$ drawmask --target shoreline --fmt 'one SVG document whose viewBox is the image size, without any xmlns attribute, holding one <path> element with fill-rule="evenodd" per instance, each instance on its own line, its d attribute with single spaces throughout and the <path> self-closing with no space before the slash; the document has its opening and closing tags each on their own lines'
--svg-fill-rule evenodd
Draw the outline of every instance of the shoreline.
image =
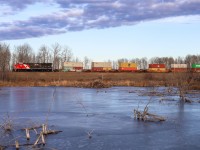
<svg viewBox="0 0 200 150">
<path fill-rule="evenodd" d="M 45 72 L 22 72 L 16 73 L 10 72 L 8 75 L 9 78 L 5 81 L 0 81 L 0 87 L 35 87 L 39 86 L 43 87 L 52 86 L 71 87 L 92 88 L 104 88 L 116 86 L 121 86 L 144 87 L 151 87 L 155 86 L 155 87 L 159 86 L 172 87 L 172 86 L 177 87 L 181 85 L 188 86 L 189 89 L 200 90 L 200 74 L 193 74 L 181 73 L 177 74 L 169 73 L 82 73 L 71 72 L 67 73 L 60 72 L 56 73 L 52 72 L 53 73 Z"/>
</svg>

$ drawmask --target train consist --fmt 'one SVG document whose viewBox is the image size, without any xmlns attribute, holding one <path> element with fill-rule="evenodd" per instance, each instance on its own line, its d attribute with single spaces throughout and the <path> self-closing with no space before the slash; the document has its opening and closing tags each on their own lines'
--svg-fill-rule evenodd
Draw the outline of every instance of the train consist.
<svg viewBox="0 0 200 150">
<path fill-rule="evenodd" d="M 52 64 L 53 63 L 16 63 L 15 65 L 14 63 L 13 70 L 13 71 L 18 72 L 51 72 L 53 71 Z"/>
<path fill-rule="evenodd" d="M 178 72 L 200 72 L 200 64 L 193 64 L 190 66 L 189 66 L 186 64 L 171 64 L 171 65 L 168 69 L 165 64 L 149 64 L 148 69 L 140 69 L 136 63 L 134 63 L 122 62 L 118 63 L 118 69 L 113 69 L 112 64 L 111 62 L 92 62 L 91 65 L 91 69 L 84 69 L 83 64 L 83 62 L 64 62 L 61 69 L 58 71 L 67 72 L 152 72 L 159 73 Z M 13 66 L 13 71 L 18 72 L 23 72 L 27 71 L 34 72 L 38 71 L 39 72 L 50 72 L 55 71 L 52 66 L 52 63 L 18 63 Z"/>
</svg>

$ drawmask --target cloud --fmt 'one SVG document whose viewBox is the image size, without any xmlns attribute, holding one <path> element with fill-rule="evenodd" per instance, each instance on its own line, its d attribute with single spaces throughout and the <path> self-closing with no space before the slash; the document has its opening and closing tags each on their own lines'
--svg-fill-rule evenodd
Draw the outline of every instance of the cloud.
<svg viewBox="0 0 200 150">
<path fill-rule="evenodd" d="M 13 27 L 14 28 L 9 28 L 2 30 L 0 30 L 0 35 L 1 33 L 0 40 L 1 41 L 2 41 L 6 39 L 6 40 L 21 39 L 31 38 L 35 37 L 39 37 L 47 35 L 50 35 L 59 34 L 64 33 L 60 30 L 52 29 L 45 29 L 30 27 L 21 28 Z"/>
<path fill-rule="evenodd" d="M 0 0 L 4 4 L 9 6 L 17 10 L 21 10 L 28 6 L 33 4 L 37 2 L 44 3 L 44 2 L 59 5 L 60 11 L 53 14 L 46 15 L 42 16 L 31 17 L 27 20 L 23 21 L 17 20 L 9 22 L 0 22 L 0 38 L 1 40 L 24 38 L 37 37 L 47 35 L 57 34 L 72 31 L 78 31 L 95 28 L 100 29 L 105 28 L 116 27 L 126 25 L 133 25 L 145 21 L 154 20 L 172 17 L 183 16 L 200 15 L 200 0 L 44 0 L 28 0 L 21 2 L 21 0 Z M 16 36 L 20 33 L 21 36 Z M 2 28 L 6 25 L 5 29 Z"/>
<path fill-rule="evenodd" d="M 25 8 L 29 5 L 31 5 L 38 2 L 40 2 L 43 0 L 23 0 L 25 1 L 19 0 L 0 0 L 1 5 L 6 5 L 10 7 L 14 10 L 20 10 Z"/>
</svg>

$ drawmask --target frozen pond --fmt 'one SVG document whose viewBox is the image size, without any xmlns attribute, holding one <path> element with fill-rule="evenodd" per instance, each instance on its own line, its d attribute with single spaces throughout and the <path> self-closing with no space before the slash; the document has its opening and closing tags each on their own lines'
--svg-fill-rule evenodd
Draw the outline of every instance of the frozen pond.
<svg viewBox="0 0 200 150">
<path fill-rule="evenodd" d="M 14 131 L 12 137 L 1 132 L 1 138 L 0 145 L 8 144 L 8 140 L 5 141 L 6 138 L 14 139 L 18 138 L 21 143 L 26 143 L 25 138 L 21 137 L 23 132 L 20 129 L 44 123 L 48 120 L 49 128 L 63 131 L 55 135 L 49 135 L 46 140 L 46 144 L 44 149 L 73 150 L 79 149 L 82 150 L 130 150 L 145 150 L 165 150 L 178 149 L 183 150 L 190 149 L 200 149 L 200 144 L 199 140 L 200 134 L 200 129 L 199 125 L 200 121 L 200 93 L 194 91 L 187 96 L 195 102 L 183 104 L 179 102 L 179 97 L 176 93 L 177 89 L 172 88 L 172 93 L 167 93 L 168 89 L 164 87 L 156 88 L 121 87 L 116 87 L 105 89 L 94 89 L 78 88 L 58 87 L 13 87 L 9 88 L 0 88 L 0 123 L 3 123 L 3 119 L 8 114 L 12 120 Z M 146 105 L 150 100 L 149 112 L 166 117 L 166 121 L 162 122 L 145 122 L 133 119 L 133 108 L 143 110 Z M 31 138 L 30 143 L 35 142 L 35 133 L 31 131 Z M 92 132 L 92 138 L 88 139 L 87 132 Z M 29 149 L 29 147 L 24 147 L 21 149 Z M 156 92 L 156 94 L 148 94 Z M 15 149 L 10 147 L 7 149 Z"/>
</svg>

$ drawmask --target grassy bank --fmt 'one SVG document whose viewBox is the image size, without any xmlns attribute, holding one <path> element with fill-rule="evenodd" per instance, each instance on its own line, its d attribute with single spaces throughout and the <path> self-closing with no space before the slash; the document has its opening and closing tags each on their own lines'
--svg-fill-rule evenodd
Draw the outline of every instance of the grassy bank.
<svg viewBox="0 0 200 150">
<path fill-rule="evenodd" d="M 83 87 L 93 87 L 97 86 L 103 87 L 118 86 L 140 86 L 138 87 L 145 86 L 175 86 L 179 84 L 189 84 L 197 89 L 200 89 L 200 82 L 199 78 L 200 74 L 176 73 L 178 74 L 170 73 L 103 73 L 79 72 L 81 73 L 75 72 L 70 72 L 66 73 L 62 72 L 10 72 L 6 81 L 0 81 L 0 86 L 60 86 Z"/>
</svg>

